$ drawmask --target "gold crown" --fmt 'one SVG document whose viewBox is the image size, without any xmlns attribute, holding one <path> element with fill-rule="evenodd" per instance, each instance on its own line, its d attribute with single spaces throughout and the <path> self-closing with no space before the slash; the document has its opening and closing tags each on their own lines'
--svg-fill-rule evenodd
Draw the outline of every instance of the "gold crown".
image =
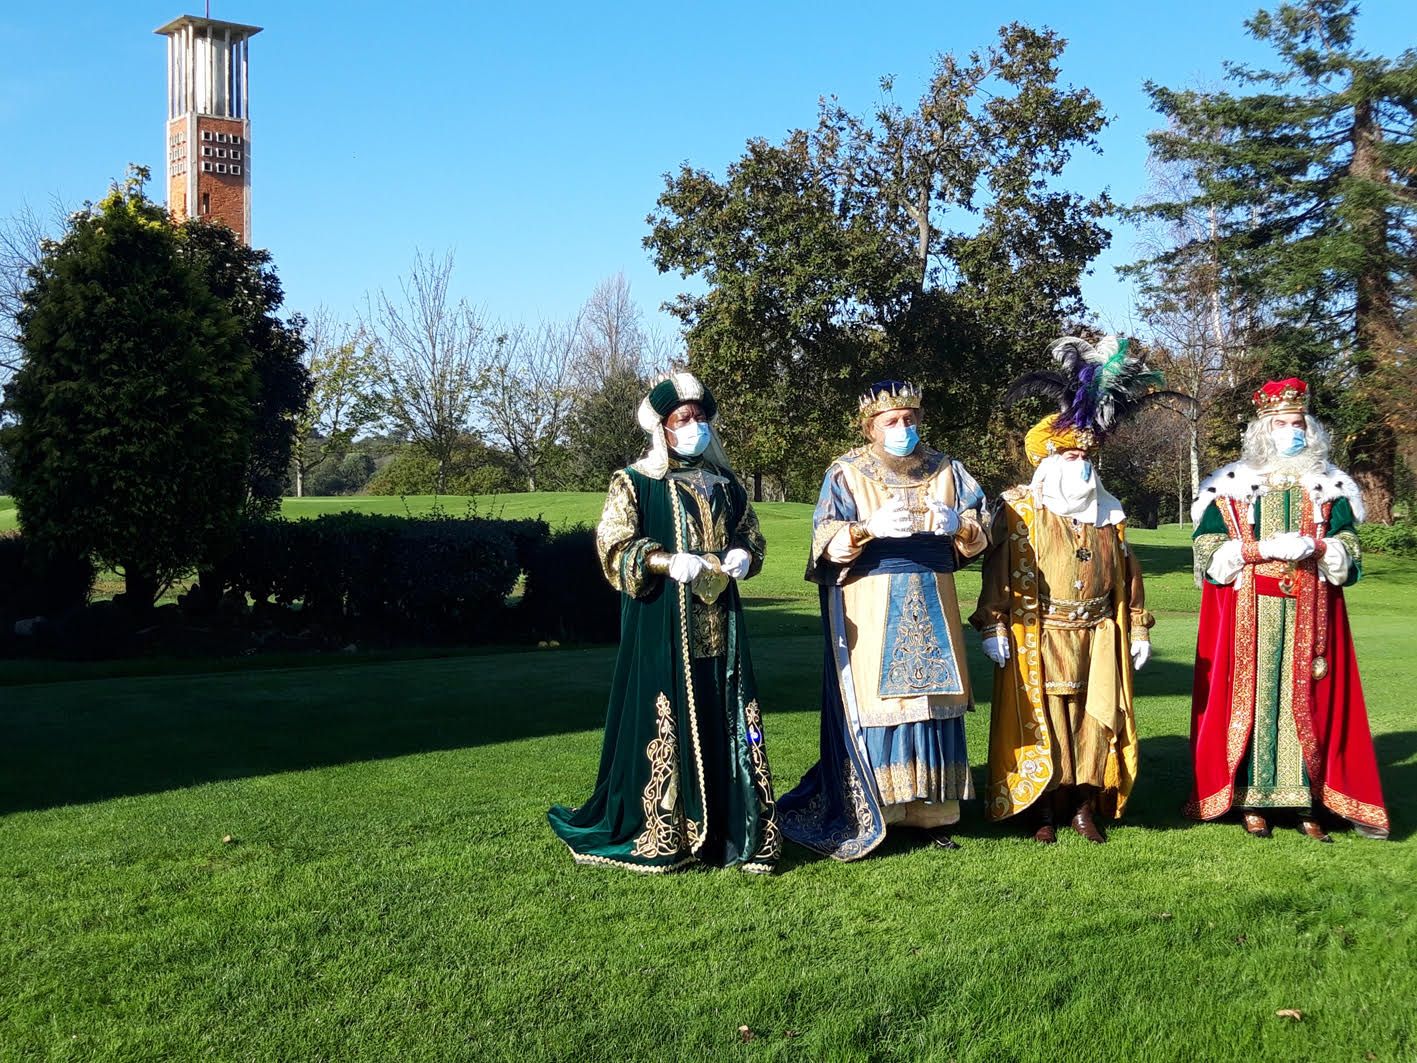
<svg viewBox="0 0 1417 1063">
<path fill-rule="evenodd" d="M 859 397 L 860 416 L 864 419 L 886 411 L 907 408 L 918 409 L 922 407 L 923 392 L 914 385 L 909 383 L 893 382 L 888 389 L 882 387 L 878 392 L 870 388 Z"/>
<path fill-rule="evenodd" d="M 1281 381 L 1269 381 L 1253 393 L 1252 400 L 1259 416 L 1270 416 L 1287 413 L 1308 413 L 1308 387 L 1303 381 L 1296 378 L 1288 378 Z"/>
</svg>

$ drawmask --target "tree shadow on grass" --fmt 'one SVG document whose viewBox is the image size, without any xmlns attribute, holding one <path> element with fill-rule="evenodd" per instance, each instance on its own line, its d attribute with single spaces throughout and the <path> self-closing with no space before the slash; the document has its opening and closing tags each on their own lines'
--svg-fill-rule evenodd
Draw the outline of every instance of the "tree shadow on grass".
<svg viewBox="0 0 1417 1063">
<path fill-rule="evenodd" d="M 183 788 L 203 783 L 601 729 L 616 655 L 613 647 L 351 664 L 346 667 L 298 668 L 58 682 L 0 688 L 0 814 Z M 756 642 L 762 696 L 785 710 L 815 711 L 815 699 L 800 696 L 819 683 L 820 644 L 818 638 L 779 638 Z M 589 755 L 587 787 L 594 777 L 594 754 Z"/>
</svg>

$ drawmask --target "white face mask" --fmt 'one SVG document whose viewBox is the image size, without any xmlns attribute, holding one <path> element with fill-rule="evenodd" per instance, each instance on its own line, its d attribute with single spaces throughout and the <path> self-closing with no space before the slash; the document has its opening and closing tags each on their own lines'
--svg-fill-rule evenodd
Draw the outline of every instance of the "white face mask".
<svg viewBox="0 0 1417 1063">
<path fill-rule="evenodd" d="M 1270 434 L 1277 452 L 1281 457 L 1294 457 L 1307 448 L 1307 434 L 1305 429 L 1293 426 L 1271 427 Z"/>
<path fill-rule="evenodd" d="M 712 431 L 706 423 L 698 421 L 690 421 L 672 430 L 674 441 L 671 446 L 675 453 L 682 457 L 697 457 L 704 453 L 712 439 Z"/>
</svg>

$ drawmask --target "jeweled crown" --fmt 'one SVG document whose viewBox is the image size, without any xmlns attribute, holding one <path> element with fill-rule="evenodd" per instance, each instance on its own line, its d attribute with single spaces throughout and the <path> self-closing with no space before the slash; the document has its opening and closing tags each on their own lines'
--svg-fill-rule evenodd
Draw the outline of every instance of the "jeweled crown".
<svg viewBox="0 0 1417 1063">
<path fill-rule="evenodd" d="M 899 381 L 887 381 L 872 385 L 859 398 L 860 416 L 866 418 L 890 410 L 907 408 L 921 409 L 923 400 L 923 391 L 911 383 Z"/>
<path fill-rule="evenodd" d="M 1287 413 L 1308 413 L 1308 389 L 1306 384 L 1298 378 L 1289 378 L 1281 381 L 1269 381 L 1253 393 L 1252 399 L 1258 415 L 1269 416 Z"/>
</svg>

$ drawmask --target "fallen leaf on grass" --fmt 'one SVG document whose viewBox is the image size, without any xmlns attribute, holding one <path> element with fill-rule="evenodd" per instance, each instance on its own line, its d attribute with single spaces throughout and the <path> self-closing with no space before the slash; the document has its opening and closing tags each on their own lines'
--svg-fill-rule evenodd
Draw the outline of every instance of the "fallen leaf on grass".
<svg viewBox="0 0 1417 1063">
<path fill-rule="evenodd" d="M 229 834 L 223 836 L 222 840 L 222 844 L 233 844 L 235 840 L 233 836 Z"/>
<path fill-rule="evenodd" d="M 1274 1014 L 1278 1017 L 1282 1017 L 1298 1021 L 1303 1020 L 1303 1012 L 1298 1009 L 1286 1009 L 1278 1009 Z"/>
<path fill-rule="evenodd" d="M 755 1036 L 754 1032 L 746 1025 L 741 1025 L 738 1029 L 740 1037 L 743 1043 L 751 1042 Z"/>
</svg>

